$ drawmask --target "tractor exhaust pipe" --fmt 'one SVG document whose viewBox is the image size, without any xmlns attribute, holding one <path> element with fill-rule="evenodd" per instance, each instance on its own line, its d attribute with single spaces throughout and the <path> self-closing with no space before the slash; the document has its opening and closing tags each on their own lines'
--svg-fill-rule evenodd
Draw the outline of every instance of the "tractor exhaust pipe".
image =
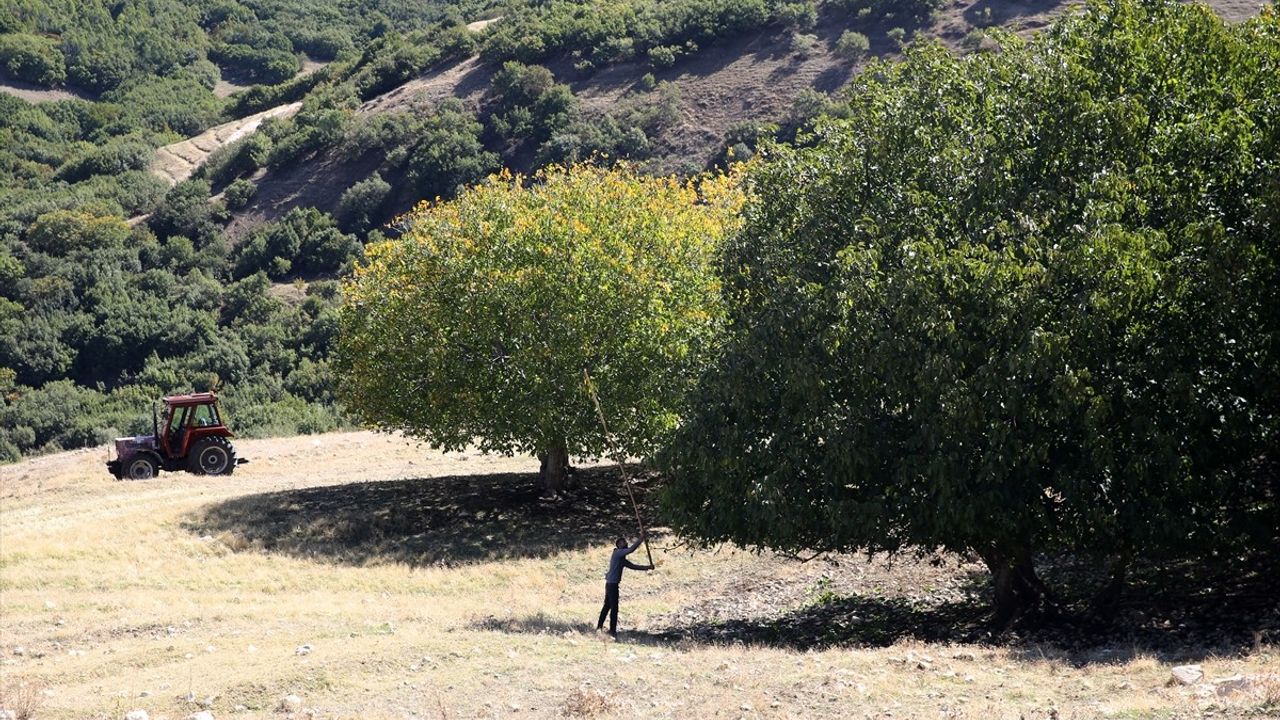
<svg viewBox="0 0 1280 720">
<path fill-rule="evenodd" d="M 157 409 L 154 401 L 152 405 L 153 425 L 153 437 L 155 437 L 157 443 L 159 443 L 158 420 Z"/>
</svg>

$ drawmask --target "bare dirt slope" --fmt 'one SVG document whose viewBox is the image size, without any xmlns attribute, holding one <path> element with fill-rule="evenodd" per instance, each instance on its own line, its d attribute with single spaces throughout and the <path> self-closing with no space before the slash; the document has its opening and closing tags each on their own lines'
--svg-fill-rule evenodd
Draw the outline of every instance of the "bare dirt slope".
<svg viewBox="0 0 1280 720">
<path fill-rule="evenodd" d="M 630 529 L 630 510 L 612 468 L 585 468 L 571 500 L 539 502 L 532 459 L 433 453 L 393 437 L 362 432 L 236 443 L 252 462 L 228 478 L 166 474 L 150 482 L 121 483 L 105 475 L 103 449 L 58 454 L 0 468 L 0 708 L 37 718 L 121 718 L 132 709 L 175 720 L 203 709 L 219 719 L 290 717 L 342 718 L 571 717 L 654 718 L 930 718 L 1263 717 L 1280 710 L 1280 656 L 1273 645 L 1205 648 L 1188 641 L 1171 650 L 1150 651 L 1130 641 L 1069 652 L 1047 645 L 934 636 L 936 623 L 962 625 L 974 587 L 973 566 L 943 557 L 940 564 L 846 557 L 808 563 L 726 549 L 692 552 L 657 532 L 654 552 L 663 565 L 652 575 L 630 572 L 624 582 L 621 642 L 607 643 L 592 631 L 611 536 Z M 1174 663 L 1198 662 L 1205 679 L 1191 685 L 1165 686 Z M 640 484 L 644 500 L 654 480 Z"/>
<path fill-rule="evenodd" d="M 149 169 L 155 175 L 174 184 L 189 178 L 211 153 L 217 149 L 251 134 L 268 118 L 288 118 L 301 109 L 301 102 L 294 102 L 215 126 L 196 136 L 157 149 Z"/>
<path fill-rule="evenodd" d="M 94 100 L 93 96 L 73 88 L 61 88 L 51 89 L 36 85 L 12 78 L 0 72 L 0 91 L 22 99 L 34 104 L 64 100 L 77 99 Z"/>
</svg>

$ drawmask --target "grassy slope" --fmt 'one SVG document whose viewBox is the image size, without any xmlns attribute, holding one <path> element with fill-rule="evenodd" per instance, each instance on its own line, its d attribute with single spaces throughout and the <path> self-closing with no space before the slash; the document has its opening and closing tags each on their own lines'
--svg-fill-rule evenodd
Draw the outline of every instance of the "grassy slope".
<svg viewBox="0 0 1280 720">
<path fill-rule="evenodd" d="M 653 575 L 631 574 L 624 587 L 622 643 L 606 643 L 587 630 L 597 608 L 608 535 L 626 528 L 629 510 L 609 476 L 588 474 L 578 508 L 535 503 L 531 460 L 430 453 L 392 438 L 356 433 L 239 443 L 252 462 L 230 479 L 169 475 L 148 483 L 113 483 L 102 469 L 103 450 L 64 453 L 0 467 L 0 707 L 32 694 L 41 718 L 119 718 L 135 707 L 169 718 L 183 718 L 207 701 L 215 717 L 271 717 L 282 696 L 296 692 L 317 717 L 553 717 L 576 711 L 611 717 L 914 717 L 996 718 L 1199 717 L 1210 707 L 1233 717 L 1262 716 L 1280 704 L 1280 664 L 1274 645 L 1223 657 L 1186 652 L 1163 658 L 1114 647 L 1075 655 L 1037 646 L 997 647 L 928 643 L 913 639 L 804 651 L 777 644 L 707 644 L 677 631 L 693 622 L 708 630 L 814 603 L 828 589 L 887 597 L 962 592 L 965 567 L 849 562 L 834 567 L 733 551 L 659 553 L 665 564 Z M 1252 688 L 1218 698 L 1212 686 L 1166 688 L 1171 662 L 1200 661 L 1210 679 L 1241 673 L 1260 679 Z"/>
</svg>

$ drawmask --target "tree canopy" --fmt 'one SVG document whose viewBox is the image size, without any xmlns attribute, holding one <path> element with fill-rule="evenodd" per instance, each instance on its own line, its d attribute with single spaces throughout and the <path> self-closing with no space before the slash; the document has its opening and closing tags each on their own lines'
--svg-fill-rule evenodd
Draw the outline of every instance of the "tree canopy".
<svg viewBox="0 0 1280 720">
<path fill-rule="evenodd" d="M 643 176 L 628 168 L 602 169 L 584 165 L 549 169 L 532 178 L 498 176 L 465 191 L 451 202 L 421 206 L 406 218 L 410 229 L 403 238 L 367 247 L 368 262 L 346 286 L 340 345 L 340 395 L 348 409 L 369 425 L 402 431 L 448 450 L 474 444 L 484 451 L 539 454 L 544 460 L 544 478 L 550 491 L 560 489 L 568 456 L 601 455 L 613 449 L 632 455 L 648 455 L 675 425 L 687 387 L 720 328 L 719 287 L 712 263 L 717 246 L 733 219 L 738 195 L 729 179 L 721 177 L 697 183 Z M 590 373 L 614 436 L 605 436 L 583 380 Z"/>
<path fill-rule="evenodd" d="M 980 555 L 994 572 L 997 607 L 1007 619 L 1045 595 L 1032 563 L 1039 550 L 1064 550 L 1124 561 L 1137 555 L 1164 557 L 1263 546 L 1277 527 L 1277 488 L 1259 468 L 1280 440 L 1277 369 L 1280 248 L 1273 232 L 1280 208 L 1280 21 L 1273 9 L 1248 22 L 1230 26 L 1202 5 L 1118 0 L 1092 3 L 1029 42 L 1002 34 L 1000 52 L 956 58 L 935 45 L 914 48 L 901 64 L 874 64 L 852 83 L 845 119 L 829 121 L 804 148 L 770 146 L 748 175 L 743 229 L 725 244 L 723 280 L 729 327 L 725 351 L 703 379 L 665 463 L 674 477 L 666 502 L 676 529 L 703 539 L 782 549 L 950 550 Z"/>
</svg>

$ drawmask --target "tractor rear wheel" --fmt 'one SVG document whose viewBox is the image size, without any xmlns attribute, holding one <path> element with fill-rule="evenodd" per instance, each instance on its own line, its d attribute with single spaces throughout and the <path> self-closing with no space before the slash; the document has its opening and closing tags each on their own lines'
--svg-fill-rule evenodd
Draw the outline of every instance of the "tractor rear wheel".
<svg viewBox="0 0 1280 720">
<path fill-rule="evenodd" d="M 231 474 L 235 466 L 234 448 L 226 438 L 219 436 L 201 438 L 193 445 L 188 456 L 188 471 L 194 474 L 209 475 L 226 475 Z"/>
<path fill-rule="evenodd" d="M 158 469 L 158 465 L 154 459 L 147 455 L 138 455 L 129 461 L 124 469 L 123 476 L 129 480 L 147 480 L 156 477 Z"/>
</svg>

